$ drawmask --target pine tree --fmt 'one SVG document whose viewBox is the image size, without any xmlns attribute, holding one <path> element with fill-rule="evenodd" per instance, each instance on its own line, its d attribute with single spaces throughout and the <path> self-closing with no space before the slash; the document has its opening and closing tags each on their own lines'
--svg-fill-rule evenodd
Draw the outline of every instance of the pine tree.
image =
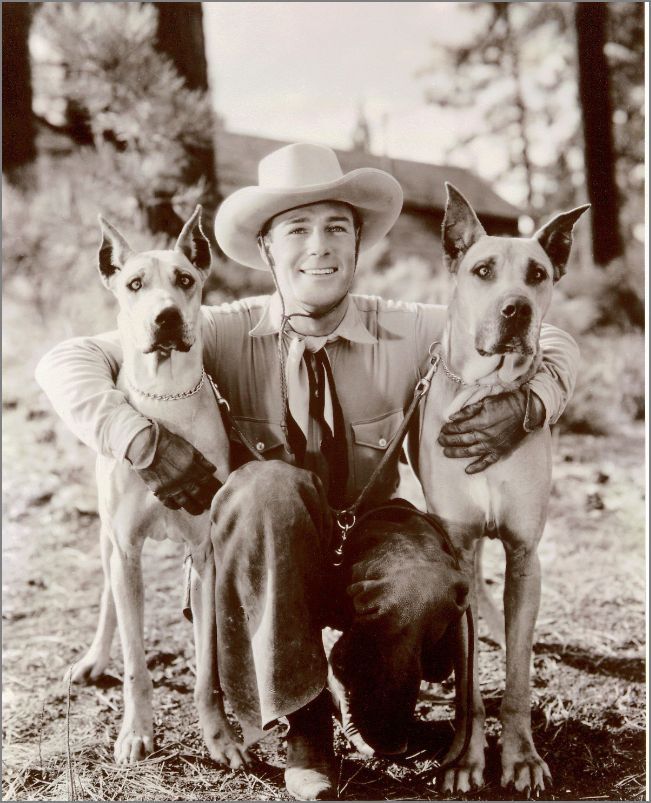
<svg viewBox="0 0 651 803">
<path fill-rule="evenodd" d="M 213 116 L 206 91 L 189 88 L 168 57 L 156 49 L 157 13 L 153 5 L 125 3 L 42 4 L 35 21 L 39 31 L 57 51 L 65 71 L 63 91 L 65 98 L 86 111 L 95 147 L 104 164 L 103 179 L 134 199 L 151 232 L 176 236 L 183 222 L 173 208 L 180 206 L 186 211 L 198 201 L 211 206 L 211 182 L 205 179 L 205 153 L 213 148 Z"/>
</svg>

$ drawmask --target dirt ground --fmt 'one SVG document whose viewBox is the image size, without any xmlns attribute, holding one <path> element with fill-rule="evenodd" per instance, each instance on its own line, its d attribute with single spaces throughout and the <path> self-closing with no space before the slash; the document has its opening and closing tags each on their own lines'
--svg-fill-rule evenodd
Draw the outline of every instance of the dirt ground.
<svg viewBox="0 0 651 803">
<path fill-rule="evenodd" d="M 280 733 L 273 733 L 255 749 L 257 761 L 246 773 L 234 773 L 215 767 L 203 750 L 192 700 L 193 666 L 191 627 L 181 616 L 181 555 L 177 545 L 152 543 L 145 549 L 147 656 L 154 680 L 156 752 L 146 761 L 130 768 L 116 767 L 111 753 L 121 717 L 121 661 L 116 641 L 112 668 L 99 685 L 68 689 L 61 678 L 90 642 L 96 622 L 101 575 L 92 455 L 59 424 L 33 382 L 33 358 L 22 351 L 15 332 L 10 350 L 5 347 L 3 415 L 3 799 L 185 800 L 286 799 L 282 785 L 283 754 Z M 550 800 L 632 800 L 645 798 L 645 677 L 644 426 L 629 425 L 610 437 L 564 436 L 556 441 L 554 484 L 549 521 L 540 550 L 543 573 L 543 596 L 533 660 L 533 718 L 535 739 L 554 776 L 554 787 L 543 795 Z M 342 800 L 441 799 L 434 783 L 436 765 L 451 737 L 452 684 L 423 685 L 409 751 L 404 761 L 364 760 L 338 736 L 339 793 Z M 485 786 L 467 797 L 480 800 L 514 799 L 514 793 L 499 788 L 498 711 L 504 679 L 502 651 L 483 637 L 480 658 L 481 684 L 488 715 L 488 759 Z M 486 548 L 486 573 L 498 597 L 503 575 L 499 544 Z"/>
</svg>

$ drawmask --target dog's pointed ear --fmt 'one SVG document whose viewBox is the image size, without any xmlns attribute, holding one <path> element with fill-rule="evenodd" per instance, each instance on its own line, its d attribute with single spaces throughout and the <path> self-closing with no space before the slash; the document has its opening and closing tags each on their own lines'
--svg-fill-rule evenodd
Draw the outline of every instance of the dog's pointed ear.
<svg viewBox="0 0 651 803">
<path fill-rule="evenodd" d="M 175 249 L 182 252 L 195 267 L 202 271 L 209 271 L 212 259 L 211 252 L 210 243 L 201 228 L 201 217 L 202 209 L 201 205 L 197 205 L 191 217 L 185 224 L 176 242 Z"/>
<path fill-rule="evenodd" d="M 556 282 L 564 275 L 566 266 L 572 246 L 572 231 L 575 224 L 580 217 L 591 206 L 587 204 L 558 215 L 542 227 L 534 234 L 534 238 L 538 241 L 548 256 L 552 264 L 554 273 L 554 282 Z"/>
<path fill-rule="evenodd" d="M 98 266 L 101 278 L 106 287 L 110 287 L 111 278 L 123 267 L 128 257 L 134 253 L 124 237 L 117 229 L 99 214 L 98 219 L 102 234 L 102 239 L 98 254 Z"/>
<path fill-rule="evenodd" d="M 445 184 L 447 195 L 445 211 L 442 228 L 442 239 L 445 262 L 451 272 L 456 272 L 460 261 L 466 251 L 482 236 L 487 235 L 472 207 L 463 195 L 451 184 L 447 182 Z"/>
</svg>

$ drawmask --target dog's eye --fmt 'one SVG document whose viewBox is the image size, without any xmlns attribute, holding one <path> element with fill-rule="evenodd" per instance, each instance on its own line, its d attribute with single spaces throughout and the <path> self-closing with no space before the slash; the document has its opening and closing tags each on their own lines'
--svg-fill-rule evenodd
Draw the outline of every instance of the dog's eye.
<svg viewBox="0 0 651 803">
<path fill-rule="evenodd" d="M 489 264 L 481 263 L 474 267 L 472 273 L 482 279 L 487 279 L 491 278 L 492 274 L 492 270 Z"/>
<path fill-rule="evenodd" d="M 177 280 L 178 285 L 186 289 L 187 289 L 193 286 L 195 282 L 194 278 L 187 274 L 180 274 Z"/>
<path fill-rule="evenodd" d="M 541 267 L 536 265 L 531 265 L 527 272 L 527 283 L 532 284 L 539 284 L 543 282 L 548 276 L 547 272 Z"/>
<path fill-rule="evenodd" d="M 136 292 L 142 288 L 142 282 L 140 278 L 135 278 L 127 284 L 127 288 L 134 292 Z"/>
</svg>

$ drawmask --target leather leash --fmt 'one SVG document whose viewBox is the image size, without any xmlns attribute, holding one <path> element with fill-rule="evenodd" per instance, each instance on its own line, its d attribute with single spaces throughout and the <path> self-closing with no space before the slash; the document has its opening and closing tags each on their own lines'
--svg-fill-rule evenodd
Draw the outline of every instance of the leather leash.
<svg viewBox="0 0 651 803">
<path fill-rule="evenodd" d="M 353 504 L 343 510 L 333 511 L 336 523 L 339 529 L 339 539 L 334 551 L 335 557 L 332 563 L 336 566 L 340 566 L 343 559 L 343 550 L 349 533 L 356 523 L 357 513 L 380 477 L 386 466 L 402 446 L 413 418 L 422 400 L 428 391 L 432 380 L 438 369 L 440 362 L 440 355 L 431 353 L 430 346 L 430 366 L 425 376 L 419 380 L 414 390 L 413 398 L 400 426 L 379 463 L 374 470 Z"/>
</svg>

